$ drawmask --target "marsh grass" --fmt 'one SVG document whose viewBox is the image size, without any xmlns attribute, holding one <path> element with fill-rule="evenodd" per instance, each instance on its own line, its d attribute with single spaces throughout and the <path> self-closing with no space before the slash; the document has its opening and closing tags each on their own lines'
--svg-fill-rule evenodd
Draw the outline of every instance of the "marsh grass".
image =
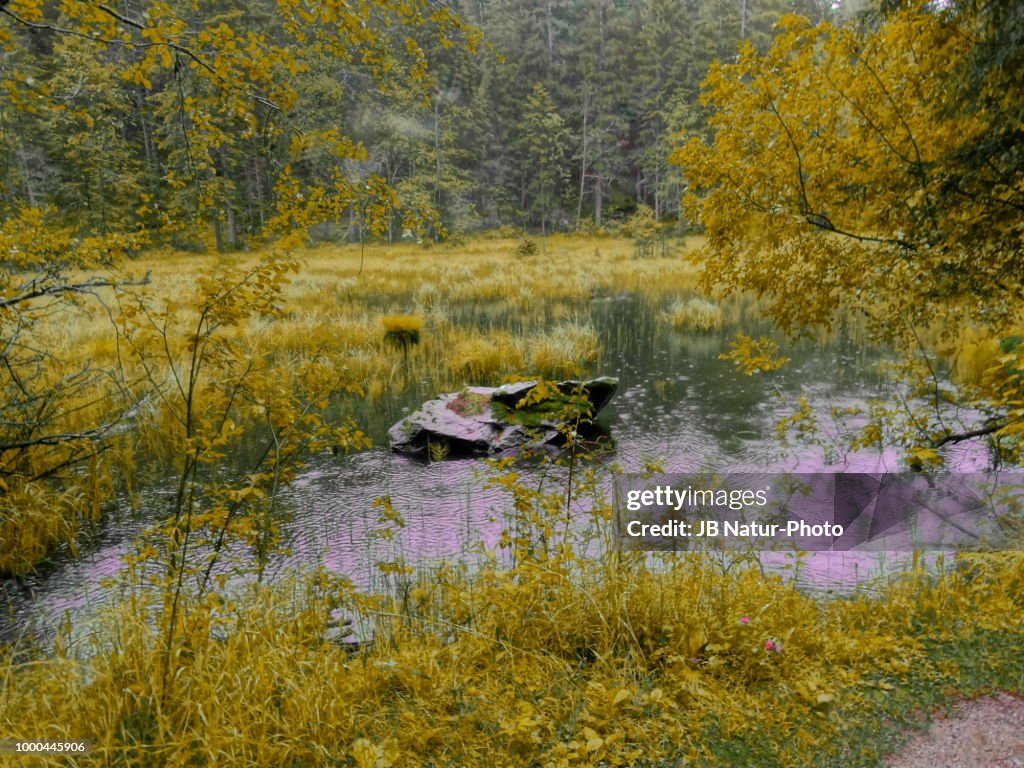
<svg viewBox="0 0 1024 768">
<path fill-rule="evenodd" d="M 720 328 L 722 324 L 722 308 L 710 300 L 698 297 L 693 297 L 689 299 L 674 302 L 664 314 L 663 318 L 678 330 L 696 329 L 702 331 L 708 331 Z"/>
<path fill-rule="evenodd" d="M 531 368 L 546 377 L 565 377 L 581 375 L 587 363 L 591 362 L 597 358 L 600 350 L 597 334 L 590 324 L 570 321 L 558 324 L 548 331 L 536 332 L 526 340 L 525 345 Z"/>
<path fill-rule="evenodd" d="M 522 346 L 509 331 L 498 331 L 484 334 L 467 336 L 454 343 L 449 360 L 449 366 L 453 376 L 464 378 L 467 383 L 485 385 L 496 384 L 503 376 L 513 374 L 523 369 L 524 361 Z"/>
<path fill-rule="evenodd" d="M 901 720 L 910 703 L 939 703 L 994 686 L 1024 692 L 1018 657 L 1024 632 L 1024 560 L 1018 552 L 958 560 L 932 574 L 918 568 L 880 591 L 832 599 L 815 598 L 741 560 L 727 564 L 697 555 L 647 556 L 621 553 L 609 533 L 611 512 L 595 468 L 571 441 L 569 450 L 535 459 L 546 463 L 540 484 L 510 460 L 493 462 L 493 482 L 508 494 L 503 538 L 493 551 L 467 537 L 464 565 L 410 566 L 398 544 L 374 564 L 370 591 L 323 570 L 262 583 L 244 580 L 230 589 L 182 590 L 172 645 L 159 621 L 161 593 L 131 588 L 73 650 L 63 635 L 52 654 L 27 659 L 7 648 L 0 659 L 0 732 L 13 738 L 93 739 L 93 755 L 77 765 L 355 766 L 359 768 L 575 766 L 878 766 L 894 737 L 877 723 Z M 359 248 L 321 248 L 308 253 L 304 271 L 284 290 L 281 311 L 247 319 L 230 339 L 262 362 L 261 385 L 292 390 L 301 371 L 315 370 L 328 385 L 346 384 L 344 398 L 381 406 L 416 379 L 438 390 L 507 375 L 568 375 L 601 358 L 593 328 L 577 309 L 580 298 L 636 291 L 660 300 L 692 290 L 693 268 L 679 258 L 634 260 L 631 241 L 549 238 L 544 257 L 514 258 L 514 241 L 484 240 L 458 251 L 370 248 L 359 276 Z M 152 271 L 156 296 L 187 295 L 191 273 L 211 260 L 163 253 L 139 261 Z M 168 459 L 181 453 L 168 437 L 171 416 L 156 402 L 144 409 L 126 439 Z M 421 337 L 403 362 L 383 338 L 386 316 L 415 314 Z M 389 542 L 405 524 L 402 512 L 383 496 L 375 506 L 375 536 Z M 72 343 L 101 344 L 104 318 L 84 315 L 67 328 Z M 460 322 L 460 303 L 502 304 L 486 322 Z M 363 644 L 335 642 L 338 617 L 352 618 Z M 169 358 L 186 354 L 188 344 L 170 339 Z"/>
<path fill-rule="evenodd" d="M 915 571 L 877 595 L 820 601 L 753 569 L 722 570 L 699 557 L 678 555 L 647 562 L 635 555 L 583 561 L 564 548 L 558 557 L 522 561 L 515 569 L 439 567 L 390 579 L 391 590 L 367 596 L 326 572 L 248 588 L 225 605 L 189 605 L 187 642 L 175 662 L 174 695 L 161 697 L 154 687 L 162 661 L 158 637 L 143 602 L 113 608 L 89 652 L 3 666 L 0 726 L 8 735 L 93 740 L 93 755 L 77 765 L 150 764 L 418 766 L 631 765 L 762 766 L 881 765 L 909 711 L 997 687 L 1024 691 L 1019 662 L 1024 563 L 1019 554 L 993 556 L 931 576 Z M 332 612 L 340 610 L 373 629 L 375 643 L 343 647 L 327 639 Z M 771 637 L 783 650 L 765 650 Z"/>
<path fill-rule="evenodd" d="M 679 255 L 694 244 L 682 244 L 672 258 L 633 261 L 631 242 L 625 239 L 548 237 L 543 255 L 515 256 L 518 239 L 481 239 L 456 247 L 425 250 L 413 245 L 367 247 L 361 275 L 359 246 L 322 246 L 301 252 L 302 268 L 283 289 L 276 312 L 253 313 L 247 321 L 220 330 L 220 340 L 245 350 L 267 370 L 279 369 L 282 382 L 295 367 L 315 363 L 335 371 L 348 404 L 360 399 L 364 408 L 376 408 L 418 385 L 445 392 L 473 383 L 498 384 L 506 376 L 576 376 L 600 361 L 600 348 L 585 312 L 588 297 L 631 291 L 658 298 L 693 287 L 696 269 Z M 33 329 L 35 344 L 57 351 L 69 369 L 87 359 L 99 373 L 86 401 L 66 403 L 55 426 L 69 433 L 90 426 L 102 414 L 121 410 L 130 415 L 108 447 L 104 485 L 133 486 L 139 476 L 159 474 L 176 453 L 175 418 L 158 396 L 139 397 L 140 384 L 148 380 L 170 391 L 177 385 L 168 364 L 163 370 L 142 370 L 111 322 L 124 308 L 110 291 L 100 291 L 96 301 L 69 305 Z M 17 514 L 5 515 L 0 552 L 0 571 L 25 572 L 54 549 L 73 543 L 79 520 L 94 514 L 93 484 L 88 483 L 43 503 L 44 487 L 25 488 L 0 498 L 0 505 L 19 499 Z M 199 319 L 191 298 L 206 277 L 221 269 L 251 269 L 264 254 L 239 254 L 225 257 L 155 251 L 127 263 L 128 274 L 149 277 L 149 284 L 139 290 L 154 317 L 163 313 L 184 329 Z M 189 354 L 187 333 L 167 337 L 166 358 L 183 370 Z M 415 318 L 417 327 L 388 330 L 387 323 L 404 316 Z M 398 356 L 386 340 L 387 333 L 406 340 Z M 58 382 L 68 371 L 49 368 L 42 374 Z"/>
</svg>

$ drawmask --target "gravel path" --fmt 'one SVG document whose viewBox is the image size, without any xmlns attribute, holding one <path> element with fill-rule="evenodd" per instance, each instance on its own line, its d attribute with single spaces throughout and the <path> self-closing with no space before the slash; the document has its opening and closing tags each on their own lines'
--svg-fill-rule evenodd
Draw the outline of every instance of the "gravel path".
<svg viewBox="0 0 1024 768">
<path fill-rule="evenodd" d="M 886 768 L 1024 768 L 1024 698 L 1001 693 L 993 696 L 958 702 L 951 717 L 936 717 L 927 731 L 915 734 L 900 752 L 887 760 Z"/>
</svg>

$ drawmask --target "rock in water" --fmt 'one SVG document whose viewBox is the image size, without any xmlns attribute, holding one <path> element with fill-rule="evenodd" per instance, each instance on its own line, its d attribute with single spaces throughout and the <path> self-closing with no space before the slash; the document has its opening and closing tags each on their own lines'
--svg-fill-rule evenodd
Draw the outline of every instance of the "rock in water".
<svg viewBox="0 0 1024 768">
<path fill-rule="evenodd" d="M 495 388 L 469 387 L 460 392 L 446 394 L 425 403 L 420 409 L 399 421 L 387 433 L 393 450 L 413 455 L 426 454 L 432 445 L 454 453 L 492 454 L 527 445 L 556 442 L 561 434 L 558 430 L 578 418 L 589 423 L 614 395 L 619 381 L 609 376 L 584 381 L 572 380 L 550 385 L 535 381 L 518 382 Z"/>
</svg>

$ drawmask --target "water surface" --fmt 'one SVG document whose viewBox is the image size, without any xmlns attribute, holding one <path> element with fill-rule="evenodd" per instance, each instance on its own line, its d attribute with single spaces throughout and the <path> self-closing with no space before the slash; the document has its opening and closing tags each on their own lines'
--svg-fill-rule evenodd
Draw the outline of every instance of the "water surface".
<svg viewBox="0 0 1024 768">
<path fill-rule="evenodd" d="M 790 363 L 776 375 L 740 376 L 729 361 L 719 359 L 737 333 L 777 336 L 749 299 L 737 298 L 724 306 L 722 327 L 709 332 L 673 329 L 661 315 L 669 301 L 653 302 L 636 295 L 579 300 L 567 307 L 574 318 L 591 322 L 600 337 L 603 353 L 589 367 L 588 374 L 619 377 L 620 389 L 599 420 L 614 446 L 597 461 L 618 464 L 625 472 L 638 472 L 655 460 L 668 472 L 708 469 L 719 471 L 897 471 L 897 456 L 887 452 L 847 455 L 808 445 L 782 445 L 776 434 L 776 421 L 791 412 L 803 392 L 820 414 L 887 394 L 889 386 L 875 369 L 883 353 L 861 342 L 856 331 L 841 328 L 829 337 L 792 343 L 779 339 Z M 373 586 L 381 578 L 374 564 L 381 559 L 426 564 L 449 558 L 471 557 L 475 547 L 495 548 L 510 505 L 504 493 L 488 484 L 485 463 L 472 459 L 452 459 L 427 465 L 390 452 L 383 441 L 387 427 L 427 398 L 440 393 L 430 380 L 417 380 L 398 395 L 358 407 L 356 413 L 378 447 L 352 456 L 316 456 L 284 495 L 283 506 L 290 514 L 284 530 L 289 551 L 273 561 L 269 574 L 320 564 L 359 583 Z M 168 489 L 156 485 L 144 493 L 141 515 L 113 517 L 74 560 L 65 560 L 43 574 L 0 584 L 0 600 L 7 604 L 0 635 L 9 640 L 29 634 L 43 634 L 66 614 L 76 621 L 116 595 L 99 584 L 102 577 L 116 575 L 136 533 L 150 520 L 168 509 Z M 815 588 L 841 587 L 862 580 L 882 566 L 876 553 L 826 553 L 804 560 L 801 580 Z M 515 309 L 468 301 L 446 308 L 453 321 L 488 327 L 515 328 Z M 387 495 L 407 523 L 391 540 L 384 540 L 374 500 Z M 558 483 L 556 473 L 536 482 Z"/>
</svg>

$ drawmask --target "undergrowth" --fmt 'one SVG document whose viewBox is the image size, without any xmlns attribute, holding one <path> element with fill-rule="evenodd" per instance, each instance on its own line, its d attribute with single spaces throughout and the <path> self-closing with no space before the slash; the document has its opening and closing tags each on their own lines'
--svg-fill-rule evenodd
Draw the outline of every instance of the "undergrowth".
<svg viewBox="0 0 1024 768">
<path fill-rule="evenodd" d="M 1024 691 L 1019 655 L 1024 634 L 1024 559 L 1018 554 L 991 555 L 965 568 L 958 561 L 937 576 L 914 571 L 878 595 L 819 600 L 750 567 L 724 570 L 698 555 L 677 555 L 647 563 L 635 555 L 586 560 L 565 551 L 546 560 L 531 559 L 508 571 L 492 564 L 472 573 L 444 566 L 400 596 L 361 595 L 344 581 L 324 573 L 275 585 L 247 587 L 234 601 L 189 604 L 187 633 L 169 689 L 161 689 L 162 646 L 143 603 L 113 609 L 91 652 L 3 665 L 0 730 L 25 738 L 92 738 L 93 754 L 70 765 L 375 766 L 878 766 L 912 711 L 995 688 Z M 375 642 L 347 649 L 327 639 L 328 617 L 339 607 L 372 630 Z"/>
</svg>

